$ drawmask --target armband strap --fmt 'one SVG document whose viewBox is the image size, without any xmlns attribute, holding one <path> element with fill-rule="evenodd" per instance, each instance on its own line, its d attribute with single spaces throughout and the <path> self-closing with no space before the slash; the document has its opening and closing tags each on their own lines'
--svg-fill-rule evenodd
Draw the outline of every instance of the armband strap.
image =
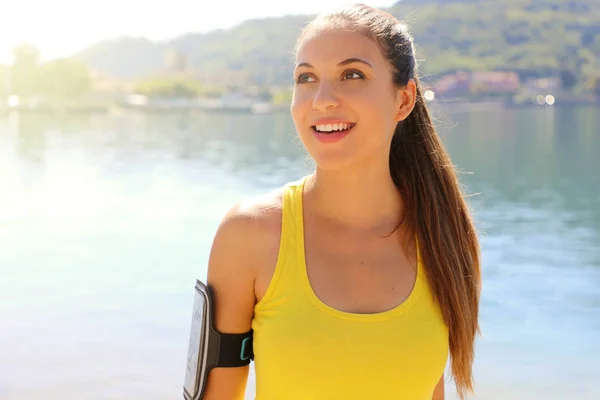
<svg viewBox="0 0 600 400">
<path fill-rule="evenodd" d="M 248 365 L 254 358 L 253 347 L 253 330 L 247 331 L 249 332 L 238 334 L 228 334 L 220 333 L 219 359 L 218 362 L 217 367 L 236 367 Z"/>
</svg>

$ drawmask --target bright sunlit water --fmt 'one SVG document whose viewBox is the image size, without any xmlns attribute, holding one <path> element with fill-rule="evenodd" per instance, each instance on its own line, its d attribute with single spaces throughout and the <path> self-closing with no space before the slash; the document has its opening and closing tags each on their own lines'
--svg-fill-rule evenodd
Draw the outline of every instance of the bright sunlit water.
<svg viewBox="0 0 600 400">
<path fill-rule="evenodd" d="M 231 205 L 242 198 L 262 193 L 308 173 L 312 167 L 296 138 L 290 117 L 286 113 L 270 115 L 216 114 L 153 114 L 116 112 L 111 114 L 16 114 L 0 117 L 0 399 L 181 399 L 195 277 L 204 279 L 210 243 L 220 218 Z M 469 193 L 480 193 L 470 199 L 481 234 L 484 282 L 481 307 L 482 334 L 478 341 L 475 370 L 478 399 L 600 399 L 600 345 L 600 114 L 593 109 L 541 109 L 458 112 L 444 111 L 437 124 L 456 165 L 464 172 L 461 176 Z M 254 392 L 252 374 L 247 393 Z M 449 398 L 453 398 L 451 385 L 447 383 Z"/>
</svg>

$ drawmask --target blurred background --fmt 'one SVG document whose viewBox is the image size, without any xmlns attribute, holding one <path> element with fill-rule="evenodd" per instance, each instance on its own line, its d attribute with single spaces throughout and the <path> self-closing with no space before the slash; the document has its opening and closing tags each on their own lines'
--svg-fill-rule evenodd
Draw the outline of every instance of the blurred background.
<svg viewBox="0 0 600 400">
<path fill-rule="evenodd" d="M 205 279 L 207 258 L 214 232 L 223 214 L 234 202 L 275 188 L 310 172 L 313 166 L 296 136 L 289 112 L 294 44 L 299 31 L 315 14 L 349 3 L 339 0 L 284 2 L 201 3 L 177 0 L 151 2 L 106 0 L 102 2 L 21 0 L 0 4 L 0 399 L 179 399 L 182 391 L 195 278 Z M 597 0 L 406 0 L 398 2 L 380 1 L 366 2 L 409 22 L 418 48 L 427 100 L 440 134 L 460 172 L 477 222 L 483 249 L 482 333 L 477 343 L 475 370 L 477 399 L 600 399 L 600 114 L 600 8 Z M 252 398 L 255 383 L 251 372 L 246 398 Z M 456 399 L 453 384 L 447 384 L 447 398 Z"/>
</svg>

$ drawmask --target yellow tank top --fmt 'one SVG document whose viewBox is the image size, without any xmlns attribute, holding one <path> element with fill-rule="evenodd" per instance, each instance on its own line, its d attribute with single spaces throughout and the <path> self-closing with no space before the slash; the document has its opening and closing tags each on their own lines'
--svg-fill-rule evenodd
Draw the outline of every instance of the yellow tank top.
<svg viewBox="0 0 600 400">
<path fill-rule="evenodd" d="M 284 186 L 282 230 L 278 259 L 272 279 L 263 298 L 256 305 L 253 319 L 256 386 L 256 400 L 316 400 L 385 399 L 431 400 L 435 386 L 443 374 L 448 354 L 448 331 L 438 306 L 433 300 L 420 261 L 418 262 L 417 279 L 410 295 L 402 304 L 390 310 L 372 314 L 358 314 L 339 311 L 323 303 L 312 290 L 305 267 L 302 197 L 305 178 Z"/>
</svg>

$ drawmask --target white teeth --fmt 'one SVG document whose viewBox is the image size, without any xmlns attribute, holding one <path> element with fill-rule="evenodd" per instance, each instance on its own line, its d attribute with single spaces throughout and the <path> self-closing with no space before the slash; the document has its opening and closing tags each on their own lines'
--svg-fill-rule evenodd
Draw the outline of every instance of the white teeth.
<svg viewBox="0 0 600 400">
<path fill-rule="evenodd" d="M 317 131 L 324 132 L 338 131 L 343 130 L 347 130 L 351 125 L 352 124 L 342 123 L 336 123 L 332 124 L 324 124 L 316 125 L 315 127 Z"/>
</svg>

